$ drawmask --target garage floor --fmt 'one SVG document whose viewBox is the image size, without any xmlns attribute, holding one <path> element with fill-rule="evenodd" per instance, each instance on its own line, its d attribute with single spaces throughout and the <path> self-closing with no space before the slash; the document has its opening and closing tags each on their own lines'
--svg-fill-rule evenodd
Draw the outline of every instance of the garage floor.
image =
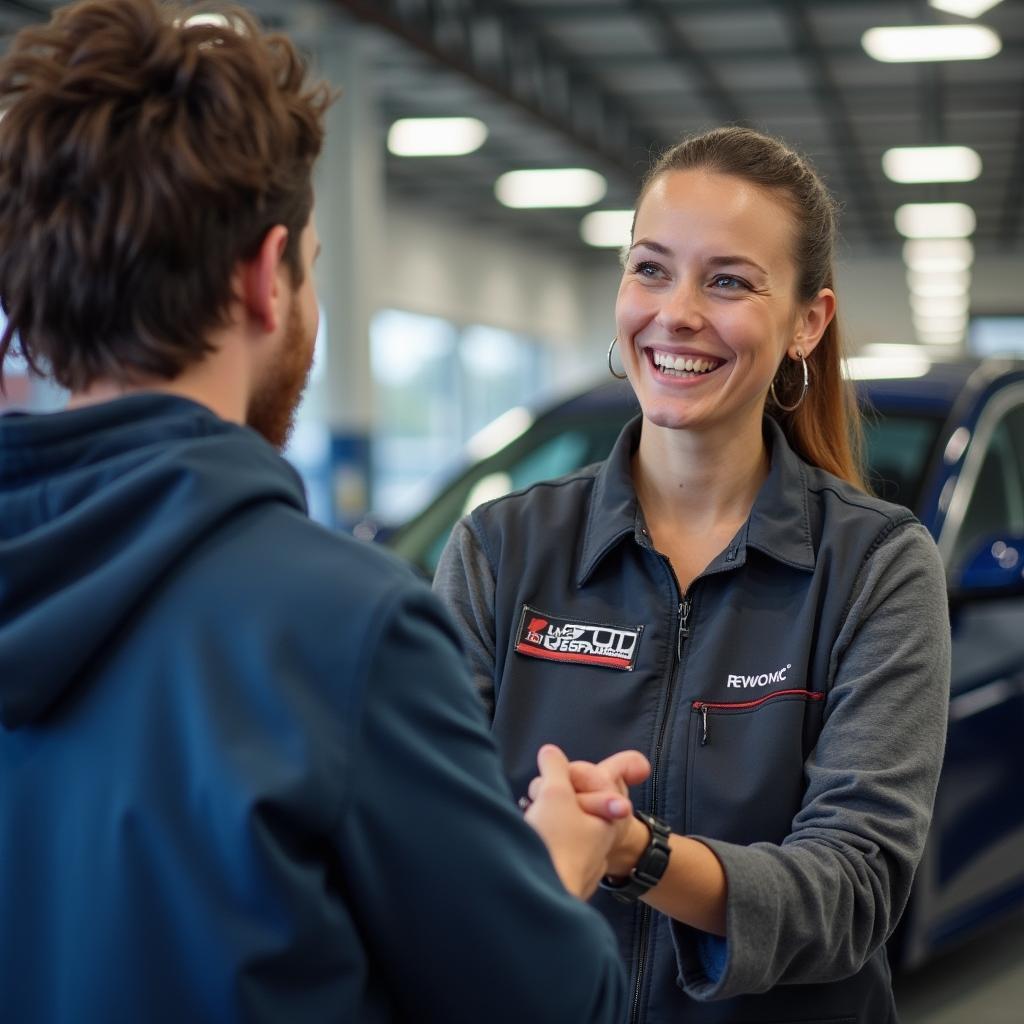
<svg viewBox="0 0 1024 1024">
<path fill-rule="evenodd" d="M 941 956 L 917 971 L 895 979 L 896 1000 L 902 1024 L 1020 1024 L 1024 1019 L 1024 912 L 986 931 L 959 948 Z"/>
</svg>

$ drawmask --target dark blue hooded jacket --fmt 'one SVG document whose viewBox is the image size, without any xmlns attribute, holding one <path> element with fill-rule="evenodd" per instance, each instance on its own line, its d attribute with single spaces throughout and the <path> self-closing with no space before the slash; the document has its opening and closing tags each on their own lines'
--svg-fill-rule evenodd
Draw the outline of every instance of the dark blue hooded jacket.
<svg viewBox="0 0 1024 1024">
<path fill-rule="evenodd" d="M 255 435 L 180 397 L 141 394 L 73 412 L 0 418 L 0 1017 L 11 1022 L 167 1022 L 616 1021 L 623 1013 L 623 982 L 611 933 L 597 914 L 564 892 L 542 845 L 515 810 L 448 620 L 428 590 L 382 552 L 311 524 L 295 472 Z"/>
</svg>

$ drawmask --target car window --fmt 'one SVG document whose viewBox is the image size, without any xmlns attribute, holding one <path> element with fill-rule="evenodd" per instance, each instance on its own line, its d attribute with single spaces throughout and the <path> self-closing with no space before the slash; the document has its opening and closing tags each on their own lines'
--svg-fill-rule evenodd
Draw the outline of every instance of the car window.
<svg viewBox="0 0 1024 1024">
<path fill-rule="evenodd" d="M 886 500 L 913 508 L 916 504 L 922 480 L 942 425 L 941 418 L 892 412 L 882 415 L 872 410 L 865 416 L 864 427 L 865 457 L 868 481 L 875 494 Z"/>
<path fill-rule="evenodd" d="M 972 493 L 968 501 L 960 528 L 953 547 L 951 562 L 954 569 L 959 568 L 964 560 L 972 556 L 979 544 L 989 538 L 1004 538 L 1010 535 L 1024 533 L 1024 406 L 1015 406 L 1001 419 L 991 434 Z"/>
<path fill-rule="evenodd" d="M 428 575 L 433 575 L 443 548 L 456 521 L 482 503 L 539 481 L 558 477 L 607 457 L 629 412 L 613 409 L 606 414 L 567 423 L 541 422 L 506 448 L 479 462 L 446 488 L 426 509 L 395 534 L 389 545 Z"/>
</svg>

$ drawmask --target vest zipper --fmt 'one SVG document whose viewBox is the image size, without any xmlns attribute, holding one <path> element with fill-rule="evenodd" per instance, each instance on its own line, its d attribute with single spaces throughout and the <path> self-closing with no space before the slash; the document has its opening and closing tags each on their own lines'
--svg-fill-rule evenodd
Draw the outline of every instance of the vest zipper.
<svg viewBox="0 0 1024 1024">
<path fill-rule="evenodd" d="M 646 950 L 651 914 L 651 908 L 645 903 L 640 904 L 640 920 L 639 925 L 640 939 L 632 1001 L 629 1018 L 630 1024 L 635 1024 L 639 1019 L 639 1010 L 643 978 L 646 962 Z"/>
<path fill-rule="evenodd" d="M 757 707 L 778 697 L 800 695 L 809 700 L 816 701 L 824 699 L 825 693 L 801 689 L 787 689 L 773 692 L 755 700 L 740 702 L 718 702 L 694 701 L 692 705 L 693 709 L 701 714 L 701 735 L 700 746 L 706 746 L 709 740 L 708 723 L 708 710 L 721 710 L 730 711 Z"/>
<path fill-rule="evenodd" d="M 690 611 L 691 601 L 688 592 L 684 597 L 678 608 L 679 615 L 680 619 L 677 640 L 677 667 L 682 659 L 682 650 L 684 642 L 689 637 L 688 620 Z"/>
<path fill-rule="evenodd" d="M 658 795 L 657 790 L 660 772 L 660 763 L 662 748 L 670 716 L 676 676 L 681 663 L 684 642 L 689 636 L 688 620 L 691 608 L 691 596 L 686 592 L 677 607 L 678 621 L 676 655 L 669 674 L 664 713 L 659 728 L 652 761 L 651 782 L 651 814 L 658 814 Z M 638 1021 L 643 980 L 646 966 L 648 942 L 652 911 L 646 903 L 641 903 L 639 929 L 639 945 L 629 1022 L 634 1024 Z M 671 565 L 666 558 L 665 562 L 678 594 L 680 588 Z"/>
</svg>

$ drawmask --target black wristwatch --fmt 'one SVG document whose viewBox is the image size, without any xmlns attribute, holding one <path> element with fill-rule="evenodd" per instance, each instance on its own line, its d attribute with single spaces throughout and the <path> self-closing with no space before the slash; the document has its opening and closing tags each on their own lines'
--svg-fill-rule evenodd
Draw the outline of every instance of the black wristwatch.
<svg viewBox="0 0 1024 1024">
<path fill-rule="evenodd" d="M 605 876 L 600 883 L 601 888 L 612 893 L 616 898 L 624 902 L 632 902 L 648 891 L 660 881 L 667 867 L 671 851 L 669 843 L 670 829 L 668 825 L 654 816 L 640 810 L 634 809 L 634 816 L 646 825 L 650 831 L 649 843 L 629 875 L 621 879 Z"/>
</svg>

